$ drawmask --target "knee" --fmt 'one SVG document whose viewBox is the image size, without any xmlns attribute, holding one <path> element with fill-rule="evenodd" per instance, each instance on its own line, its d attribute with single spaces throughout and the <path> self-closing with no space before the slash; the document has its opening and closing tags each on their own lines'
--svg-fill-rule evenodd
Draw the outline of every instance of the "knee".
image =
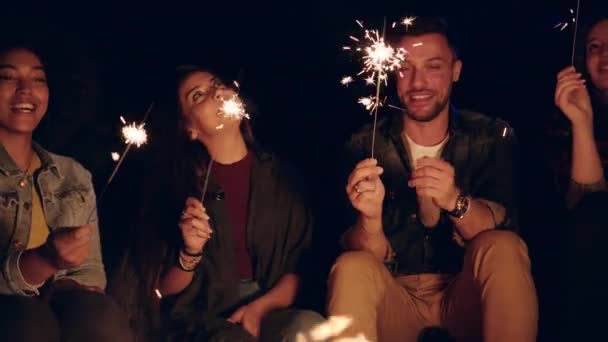
<svg viewBox="0 0 608 342">
<path fill-rule="evenodd" d="M 54 304 L 59 320 L 63 336 L 72 336 L 71 340 L 86 340 L 90 342 L 103 341 L 123 342 L 132 341 L 133 337 L 126 316 L 115 302 L 107 295 L 89 291 L 78 290 L 76 291 L 67 291 L 58 298 L 54 299 Z"/>
<path fill-rule="evenodd" d="M 59 327 L 55 316 L 49 306 L 37 299 L 19 296 L 0 296 L 0 335 L 8 340 L 31 341 L 59 341 Z M 32 329 L 33 325 L 37 328 Z"/>
<path fill-rule="evenodd" d="M 330 273 L 330 278 L 335 277 L 350 276 L 360 274 L 363 272 L 372 272 L 385 266 L 372 254 L 364 251 L 353 251 L 351 252 L 345 252 L 338 257 L 335 262 Z"/>
<path fill-rule="evenodd" d="M 473 239 L 467 248 L 467 252 L 474 255 L 477 254 L 490 252 L 494 256 L 499 256 L 503 258 L 515 258 L 523 256 L 527 259 L 527 248 L 525 242 L 516 234 L 510 231 L 494 230 L 493 230 L 480 233 Z"/>
</svg>

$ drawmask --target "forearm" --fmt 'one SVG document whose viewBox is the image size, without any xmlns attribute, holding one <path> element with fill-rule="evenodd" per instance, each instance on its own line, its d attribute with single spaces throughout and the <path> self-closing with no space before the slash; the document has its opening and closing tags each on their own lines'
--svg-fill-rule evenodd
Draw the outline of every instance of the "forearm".
<svg viewBox="0 0 608 342">
<path fill-rule="evenodd" d="M 466 240 L 470 240 L 480 233 L 487 230 L 493 229 L 505 219 L 506 211 L 502 205 L 494 202 L 482 199 L 476 199 L 472 198 L 470 201 L 470 206 L 464 217 L 460 218 L 451 217 L 451 219 L 461 236 Z"/>
<path fill-rule="evenodd" d="M 268 308 L 273 309 L 287 308 L 294 303 L 297 294 L 300 281 L 299 276 L 293 273 L 290 273 L 283 275 L 276 285 L 269 291 L 266 294 L 259 298 L 259 301 L 263 302 Z"/>
<path fill-rule="evenodd" d="M 57 270 L 46 258 L 41 255 L 39 248 L 30 250 L 24 252 L 19 259 L 19 269 L 24 280 L 29 284 L 33 286 L 39 285 L 45 283 Z"/>
<path fill-rule="evenodd" d="M 385 257 L 389 242 L 383 232 L 381 219 L 375 220 L 368 220 L 360 217 L 355 225 L 350 228 L 344 235 L 343 238 L 344 247 L 349 250 L 361 250 L 368 251 L 375 255 L 379 260 L 383 261 Z"/>
<path fill-rule="evenodd" d="M 572 155 L 571 176 L 573 181 L 580 184 L 593 184 L 602 181 L 604 176 L 601 161 L 593 134 L 593 130 L 592 128 L 579 125 L 573 125 L 572 130 L 573 137 L 572 146 Z"/>
<path fill-rule="evenodd" d="M 163 296 L 169 296 L 177 294 L 183 291 L 185 288 L 189 286 L 193 278 L 194 272 L 188 272 L 183 270 L 177 266 L 171 266 L 161 277 L 159 283 L 159 290 Z"/>
</svg>

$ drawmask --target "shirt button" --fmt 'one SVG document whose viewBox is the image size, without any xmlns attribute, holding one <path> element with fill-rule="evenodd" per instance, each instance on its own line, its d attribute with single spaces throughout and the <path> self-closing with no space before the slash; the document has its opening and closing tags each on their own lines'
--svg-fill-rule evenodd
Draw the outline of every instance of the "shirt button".
<svg viewBox="0 0 608 342">
<path fill-rule="evenodd" d="M 23 206 L 25 208 L 23 209 L 29 210 L 31 208 L 31 204 L 29 202 L 25 202 Z"/>
<path fill-rule="evenodd" d="M 25 187 L 28 183 L 27 179 L 23 178 L 25 179 L 21 179 L 19 182 L 19 186 L 21 187 Z"/>
</svg>

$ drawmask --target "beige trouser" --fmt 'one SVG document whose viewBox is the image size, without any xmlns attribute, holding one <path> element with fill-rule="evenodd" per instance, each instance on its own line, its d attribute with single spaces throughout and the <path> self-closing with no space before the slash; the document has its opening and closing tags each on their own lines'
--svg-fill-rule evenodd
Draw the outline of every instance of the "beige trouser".
<svg viewBox="0 0 608 342">
<path fill-rule="evenodd" d="M 349 317 L 353 323 L 338 337 L 353 337 L 363 334 L 368 341 L 415 341 L 423 328 L 432 326 L 445 328 L 456 341 L 520 342 L 535 341 L 537 332 L 538 311 L 536 293 L 530 270 L 530 264 L 525 243 L 515 234 L 507 231 L 486 231 L 471 240 L 466 248 L 463 270 L 458 275 L 425 274 L 394 277 L 388 272 L 385 266 L 368 252 L 347 252 L 340 256 L 334 265 L 329 278 L 329 290 L 328 313 L 331 317 Z"/>
</svg>

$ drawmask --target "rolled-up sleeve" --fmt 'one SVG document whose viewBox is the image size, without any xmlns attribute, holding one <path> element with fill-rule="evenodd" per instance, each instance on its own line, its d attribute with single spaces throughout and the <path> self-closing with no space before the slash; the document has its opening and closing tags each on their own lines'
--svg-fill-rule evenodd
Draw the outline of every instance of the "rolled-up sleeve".
<svg viewBox="0 0 608 342">
<path fill-rule="evenodd" d="M 11 295 L 34 296 L 39 295 L 38 288 L 44 284 L 31 285 L 26 282 L 22 274 L 19 266 L 20 258 L 22 254 L 22 251 L 13 251 L 7 255 L 3 261 L 2 274 L 0 281 L 0 294 L 5 295 Z"/>
</svg>

